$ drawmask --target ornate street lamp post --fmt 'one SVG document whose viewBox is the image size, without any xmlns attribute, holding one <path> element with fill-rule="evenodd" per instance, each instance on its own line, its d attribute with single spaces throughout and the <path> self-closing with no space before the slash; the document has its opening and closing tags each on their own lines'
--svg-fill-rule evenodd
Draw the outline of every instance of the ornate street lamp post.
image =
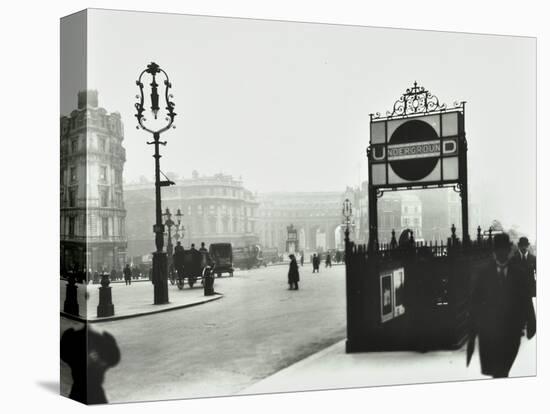
<svg viewBox="0 0 550 414">
<path fill-rule="evenodd" d="M 173 251 L 172 238 L 171 233 L 171 229 L 175 224 L 175 222 L 171 219 L 172 215 L 169 209 L 170 208 L 166 208 L 164 214 L 162 215 L 166 217 L 164 224 L 168 231 L 167 240 L 167 249 L 166 247 L 169 265 L 170 264 Z"/>
<path fill-rule="evenodd" d="M 166 220 L 164 224 L 168 228 L 167 243 L 167 248 L 168 262 L 169 266 L 172 262 L 173 251 L 172 236 L 171 230 L 175 226 L 176 232 L 175 237 L 177 241 L 179 238 L 179 228 L 181 224 L 181 218 L 183 215 L 180 209 L 178 209 L 176 215 L 177 220 L 175 223 L 172 219 L 172 214 L 167 207 L 163 215 L 166 216 Z"/>
<path fill-rule="evenodd" d="M 183 216 L 180 209 L 178 209 L 175 215 L 177 219 L 175 223 L 175 229 L 176 229 L 174 237 L 176 239 L 176 243 L 181 238 L 183 238 L 184 234 L 183 235 L 184 230 L 185 230 L 183 225 L 181 223 L 181 219 Z M 180 231 L 181 229 L 181 233 L 180 235 Z"/>
<path fill-rule="evenodd" d="M 161 193 L 161 187 L 175 184 L 169 180 L 161 181 L 159 145 L 166 145 L 166 141 L 160 141 L 160 134 L 174 127 L 173 122 L 176 115 L 174 111 L 175 104 L 170 100 L 172 96 L 169 92 L 171 85 L 167 73 L 152 61 L 140 74 L 136 83 L 141 93 L 135 97 L 139 100 L 135 105 L 138 124 L 137 128 L 145 130 L 153 135 L 153 141 L 146 143 L 154 146 L 155 170 L 155 178 L 156 220 L 153 229 L 155 237 L 156 250 L 153 254 L 153 270 L 152 279 L 154 287 L 154 304 L 168 304 L 167 261 L 166 252 L 163 251 L 164 239 L 164 226 L 162 222 Z M 144 84 L 141 80 L 145 77 L 150 77 L 152 82 L 148 85 L 152 88 L 149 96 L 150 110 L 154 119 L 148 121 L 144 116 L 145 108 Z M 166 104 L 164 122 L 158 119 L 160 108 L 159 84 L 157 82 L 157 77 L 164 78 L 164 91 L 163 98 Z"/>
<path fill-rule="evenodd" d="M 342 213 L 344 218 L 345 230 L 345 252 L 346 258 L 349 253 L 349 241 L 350 243 L 349 237 L 350 227 L 352 224 L 352 214 L 353 214 L 351 201 L 347 197 L 343 203 Z"/>
<path fill-rule="evenodd" d="M 352 205 L 351 201 L 347 198 L 343 201 L 343 206 L 342 213 L 344 217 L 344 223 L 346 227 L 345 230 L 345 235 L 346 241 L 349 241 L 349 235 L 350 225 L 352 224 L 351 219 L 353 213 L 352 209 Z"/>
</svg>

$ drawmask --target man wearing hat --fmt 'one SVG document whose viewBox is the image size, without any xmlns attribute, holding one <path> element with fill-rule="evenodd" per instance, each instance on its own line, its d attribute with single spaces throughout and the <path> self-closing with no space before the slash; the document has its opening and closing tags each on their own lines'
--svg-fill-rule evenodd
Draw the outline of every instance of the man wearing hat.
<svg viewBox="0 0 550 414">
<path fill-rule="evenodd" d="M 477 277 L 473 290 L 470 311 L 470 332 L 467 350 L 467 366 L 470 361 L 474 350 L 476 337 L 478 337 L 479 351 L 482 374 L 491 376 L 495 378 L 507 377 L 519 350 L 521 338 L 526 327 L 528 340 L 535 336 L 536 328 L 535 314 L 528 281 L 523 273 L 516 260 L 511 260 L 511 244 L 508 234 L 502 233 L 494 236 L 493 245 L 493 256 Z"/>
<path fill-rule="evenodd" d="M 518 251 L 514 257 L 514 261 L 522 271 L 528 281 L 532 298 L 533 297 L 536 297 L 536 258 L 529 250 L 529 241 L 527 237 L 520 237 L 518 244 Z"/>
<path fill-rule="evenodd" d="M 299 289 L 298 285 L 299 279 L 300 281 L 299 274 L 298 265 L 294 254 L 290 254 L 289 257 L 291 261 L 290 262 L 289 267 L 288 278 L 289 290 L 297 290 Z"/>
</svg>

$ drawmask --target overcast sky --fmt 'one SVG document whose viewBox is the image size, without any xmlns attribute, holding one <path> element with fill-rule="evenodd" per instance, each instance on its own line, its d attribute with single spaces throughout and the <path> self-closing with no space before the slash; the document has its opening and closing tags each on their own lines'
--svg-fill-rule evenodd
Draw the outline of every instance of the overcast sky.
<svg viewBox="0 0 550 414">
<path fill-rule="evenodd" d="M 259 191 L 338 191 L 367 178 L 366 148 L 369 140 L 369 112 L 386 112 L 415 79 L 450 106 L 455 100 L 466 101 L 466 130 L 469 148 L 470 201 L 482 204 L 507 227 L 515 224 L 532 236 L 535 231 L 536 118 L 535 39 L 523 38 L 329 25 L 97 10 L 91 10 L 88 20 L 88 87 L 99 91 L 100 106 L 121 113 L 125 127 L 125 147 L 128 153 L 124 174 L 126 183 L 136 180 L 142 175 L 153 177 L 152 147 L 144 144 L 150 137 L 145 131 L 135 129 L 135 95 L 139 92 L 134 80 L 149 62 L 154 61 L 167 71 L 173 84 L 177 129 L 163 134 L 169 145 L 162 148 L 161 168 L 189 178 L 193 169 L 202 174 L 226 173 L 242 177 L 247 188 Z M 68 114 L 76 105 L 76 89 L 71 106 L 61 109 Z"/>
</svg>

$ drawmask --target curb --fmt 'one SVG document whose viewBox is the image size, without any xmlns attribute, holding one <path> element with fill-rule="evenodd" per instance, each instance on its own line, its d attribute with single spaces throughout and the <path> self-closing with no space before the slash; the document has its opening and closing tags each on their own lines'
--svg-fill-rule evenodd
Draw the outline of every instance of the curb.
<svg viewBox="0 0 550 414">
<path fill-rule="evenodd" d="M 148 311 L 130 314 L 128 315 L 113 316 L 93 319 L 86 319 L 75 315 L 60 311 L 60 316 L 65 317 L 69 319 L 81 322 L 90 323 L 97 323 L 114 321 L 133 318 L 143 316 L 160 313 L 187 308 L 218 300 L 224 297 L 224 295 L 219 293 L 214 294 L 216 295 L 195 302 L 179 305 L 172 307 Z"/>
</svg>

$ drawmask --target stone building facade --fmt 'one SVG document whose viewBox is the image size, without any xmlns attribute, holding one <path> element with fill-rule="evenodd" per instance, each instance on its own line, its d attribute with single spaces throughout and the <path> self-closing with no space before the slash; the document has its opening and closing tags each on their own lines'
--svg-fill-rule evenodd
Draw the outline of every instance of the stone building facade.
<svg viewBox="0 0 550 414">
<path fill-rule="evenodd" d="M 423 239 L 424 235 L 423 233 L 422 212 L 422 204 L 419 198 L 414 194 L 403 192 L 401 196 L 401 229 L 408 229 L 412 230 L 415 239 L 418 240 Z"/>
<path fill-rule="evenodd" d="M 402 210 L 403 212 L 402 204 L 401 193 L 397 192 L 386 192 L 378 201 L 378 241 L 381 243 L 389 243 L 391 240 L 391 233 L 394 229 L 396 233 L 396 238 L 398 238 L 401 231 L 402 219 Z"/>
<path fill-rule="evenodd" d="M 176 221 L 175 214 L 179 208 L 183 215 L 181 222 L 183 229 L 178 233 L 184 237 L 179 239 L 185 248 L 189 248 L 192 242 L 199 248 L 200 243 L 231 242 L 235 248 L 258 243 L 256 219 L 258 204 L 253 193 L 245 188 L 242 181 L 229 175 L 219 174 L 212 176 L 201 176 L 194 171 L 192 177 L 185 179 L 173 179 L 176 184 L 162 189 L 162 205 L 163 213 L 167 207 L 172 214 L 172 220 Z M 125 185 L 125 203 L 127 210 L 128 252 L 131 257 L 148 255 L 155 250 L 153 228 L 155 217 L 155 198 L 153 181 Z M 172 236 L 175 236 L 176 229 L 172 227 Z"/>
<path fill-rule="evenodd" d="M 266 247 L 277 247 L 281 253 L 285 251 L 287 238 L 287 226 L 292 224 L 297 230 L 300 249 L 307 251 L 334 249 L 338 247 L 343 248 L 342 215 L 342 203 L 346 196 L 345 192 L 283 192 L 279 193 L 263 193 L 258 196 L 259 205 L 258 214 L 258 231 L 261 244 Z"/>
<path fill-rule="evenodd" d="M 126 158 L 125 150 L 122 145 L 124 134 L 120 114 L 116 112 L 110 113 L 98 106 L 98 91 L 80 91 L 78 95 L 77 109 L 68 116 L 62 116 L 60 122 L 60 146 L 61 150 L 60 165 L 60 213 L 61 267 L 62 271 L 72 268 L 99 270 L 121 269 L 126 259 L 125 211 L 123 197 L 123 169 Z"/>
<path fill-rule="evenodd" d="M 388 191 L 379 199 L 378 206 L 378 239 L 380 243 L 391 243 L 392 230 L 395 230 L 395 234 L 397 241 L 403 230 L 408 229 L 412 230 L 415 239 L 423 239 L 422 203 L 417 195 L 408 193 L 403 191 L 395 191 L 397 192 Z"/>
</svg>

